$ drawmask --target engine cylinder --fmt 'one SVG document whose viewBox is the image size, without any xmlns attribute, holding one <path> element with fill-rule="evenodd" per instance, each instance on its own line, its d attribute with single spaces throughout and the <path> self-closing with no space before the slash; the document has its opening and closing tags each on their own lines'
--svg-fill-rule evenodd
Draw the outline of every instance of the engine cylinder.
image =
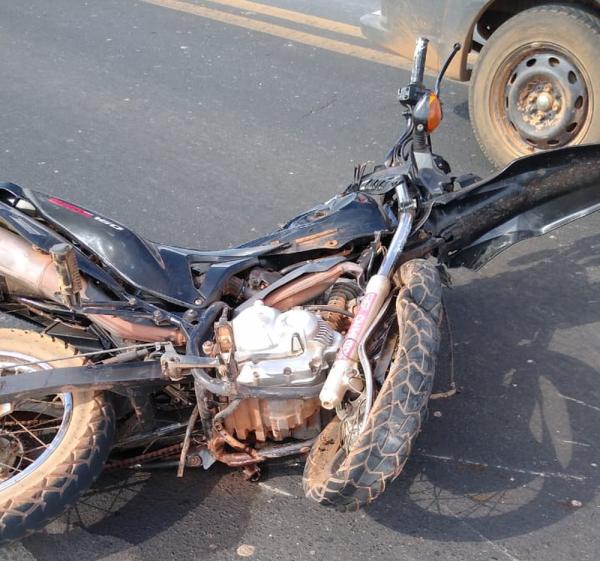
<svg viewBox="0 0 600 561">
<path fill-rule="evenodd" d="M 283 312 L 258 300 L 254 305 L 243 310 L 231 322 L 234 344 L 232 348 L 238 371 L 236 380 L 239 385 L 270 388 L 274 391 L 278 388 L 309 388 L 323 384 L 328 370 L 342 344 L 342 335 L 319 316 L 307 310 L 296 308 Z M 240 440 L 255 439 L 261 442 L 269 439 L 280 441 L 287 438 L 306 439 L 316 436 L 320 429 L 320 399 L 263 400 L 254 398 L 244 400 L 224 421 L 225 428 Z"/>
</svg>

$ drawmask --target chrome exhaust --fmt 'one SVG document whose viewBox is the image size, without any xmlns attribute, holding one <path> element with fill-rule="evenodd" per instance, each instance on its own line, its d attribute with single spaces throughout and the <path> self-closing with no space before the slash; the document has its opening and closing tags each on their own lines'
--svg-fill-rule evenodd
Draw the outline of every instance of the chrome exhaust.
<svg viewBox="0 0 600 561">
<path fill-rule="evenodd" d="M 51 256 L 33 247 L 30 243 L 8 230 L 0 228 L 0 276 L 4 277 L 9 294 L 24 297 L 41 297 L 63 304 L 61 292 L 61 279 Z M 130 322 L 116 316 L 94 314 L 87 317 L 96 324 L 104 328 L 112 334 L 126 340 L 147 342 L 170 341 L 177 345 L 185 344 L 185 335 L 178 329 Z M 107 301 L 111 299 L 99 289 L 82 279 L 81 301 Z"/>
</svg>

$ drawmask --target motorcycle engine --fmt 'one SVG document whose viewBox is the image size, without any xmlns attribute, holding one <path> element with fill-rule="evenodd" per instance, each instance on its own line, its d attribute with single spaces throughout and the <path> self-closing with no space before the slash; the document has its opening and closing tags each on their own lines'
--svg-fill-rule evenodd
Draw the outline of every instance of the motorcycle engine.
<svg viewBox="0 0 600 561">
<path fill-rule="evenodd" d="M 239 384 L 267 387 L 288 386 L 310 387 L 323 382 L 341 344 L 343 337 L 318 315 L 302 309 L 295 309 L 285 312 L 266 306 L 260 301 L 239 313 L 231 322 L 234 342 L 234 356 L 239 372 L 237 380 Z M 252 434 L 259 442 L 269 439 L 280 440 L 291 437 L 301 439 L 316 436 L 320 430 L 320 403 L 317 397 L 308 399 L 276 400 L 247 399 L 225 420 L 225 427 L 239 438 L 245 440 Z"/>
</svg>

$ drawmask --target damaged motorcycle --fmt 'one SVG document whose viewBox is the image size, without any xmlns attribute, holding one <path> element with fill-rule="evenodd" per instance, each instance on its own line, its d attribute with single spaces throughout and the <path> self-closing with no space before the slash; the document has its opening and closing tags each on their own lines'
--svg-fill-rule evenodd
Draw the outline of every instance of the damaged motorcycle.
<svg viewBox="0 0 600 561">
<path fill-rule="evenodd" d="M 7 183 L 0 184 L 0 310 L 33 324 L 32 330 L 0 329 L 0 542 L 15 540 L 41 528 L 75 502 L 107 465 L 114 468 L 172 466 L 179 477 L 189 468 L 209 469 L 216 462 L 243 469 L 249 479 L 258 479 L 263 462 L 292 455 L 306 455 L 303 488 L 309 499 L 346 511 L 374 501 L 400 473 L 423 425 L 432 388 L 443 312 L 442 290 L 445 268 L 478 268 L 515 243 L 547 232 L 600 209 L 600 145 L 569 147 L 523 157 L 489 178 L 453 175 L 447 162 L 432 151 L 431 136 L 443 120 L 439 89 L 446 69 L 461 46 L 455 45 L 431 90 L 423 83 L 428 40 L 417 42 L 410 84 L 398 92 L 408 126 L 380 166 L 356 166 L 353 181 L 342 193 L 295 218 L 271 234 L 231 249 L 203 251 L 147 241 L 117 222 L 59 198 Z"/>
</svg>

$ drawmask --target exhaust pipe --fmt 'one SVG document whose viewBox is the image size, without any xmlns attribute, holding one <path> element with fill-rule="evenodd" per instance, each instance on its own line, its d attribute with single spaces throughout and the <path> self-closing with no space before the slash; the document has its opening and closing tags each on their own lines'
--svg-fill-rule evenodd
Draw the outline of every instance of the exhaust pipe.
<svg viewBox="0 0 600 561">
<path fill-rule="evenodd" d="M 5 277 L 8 290 L 11 295 L 41 297 L 62 303 L 60 292 L 60 278 L 50 255 L 35 249 L 29 242 L 5 229 L 0 229 L 0 276 Z M 149 342 L 171 341 L 178 346 L 185 344 L 186 338 L 179 329 L 130 322 L 116 316 L 94 314 L 87 317 L 98 325 L 122 339 Z M 83 286 L 82 301 L 108 301 L 109 299 L 102 291 L 82 279 Z"/>
</svg>

